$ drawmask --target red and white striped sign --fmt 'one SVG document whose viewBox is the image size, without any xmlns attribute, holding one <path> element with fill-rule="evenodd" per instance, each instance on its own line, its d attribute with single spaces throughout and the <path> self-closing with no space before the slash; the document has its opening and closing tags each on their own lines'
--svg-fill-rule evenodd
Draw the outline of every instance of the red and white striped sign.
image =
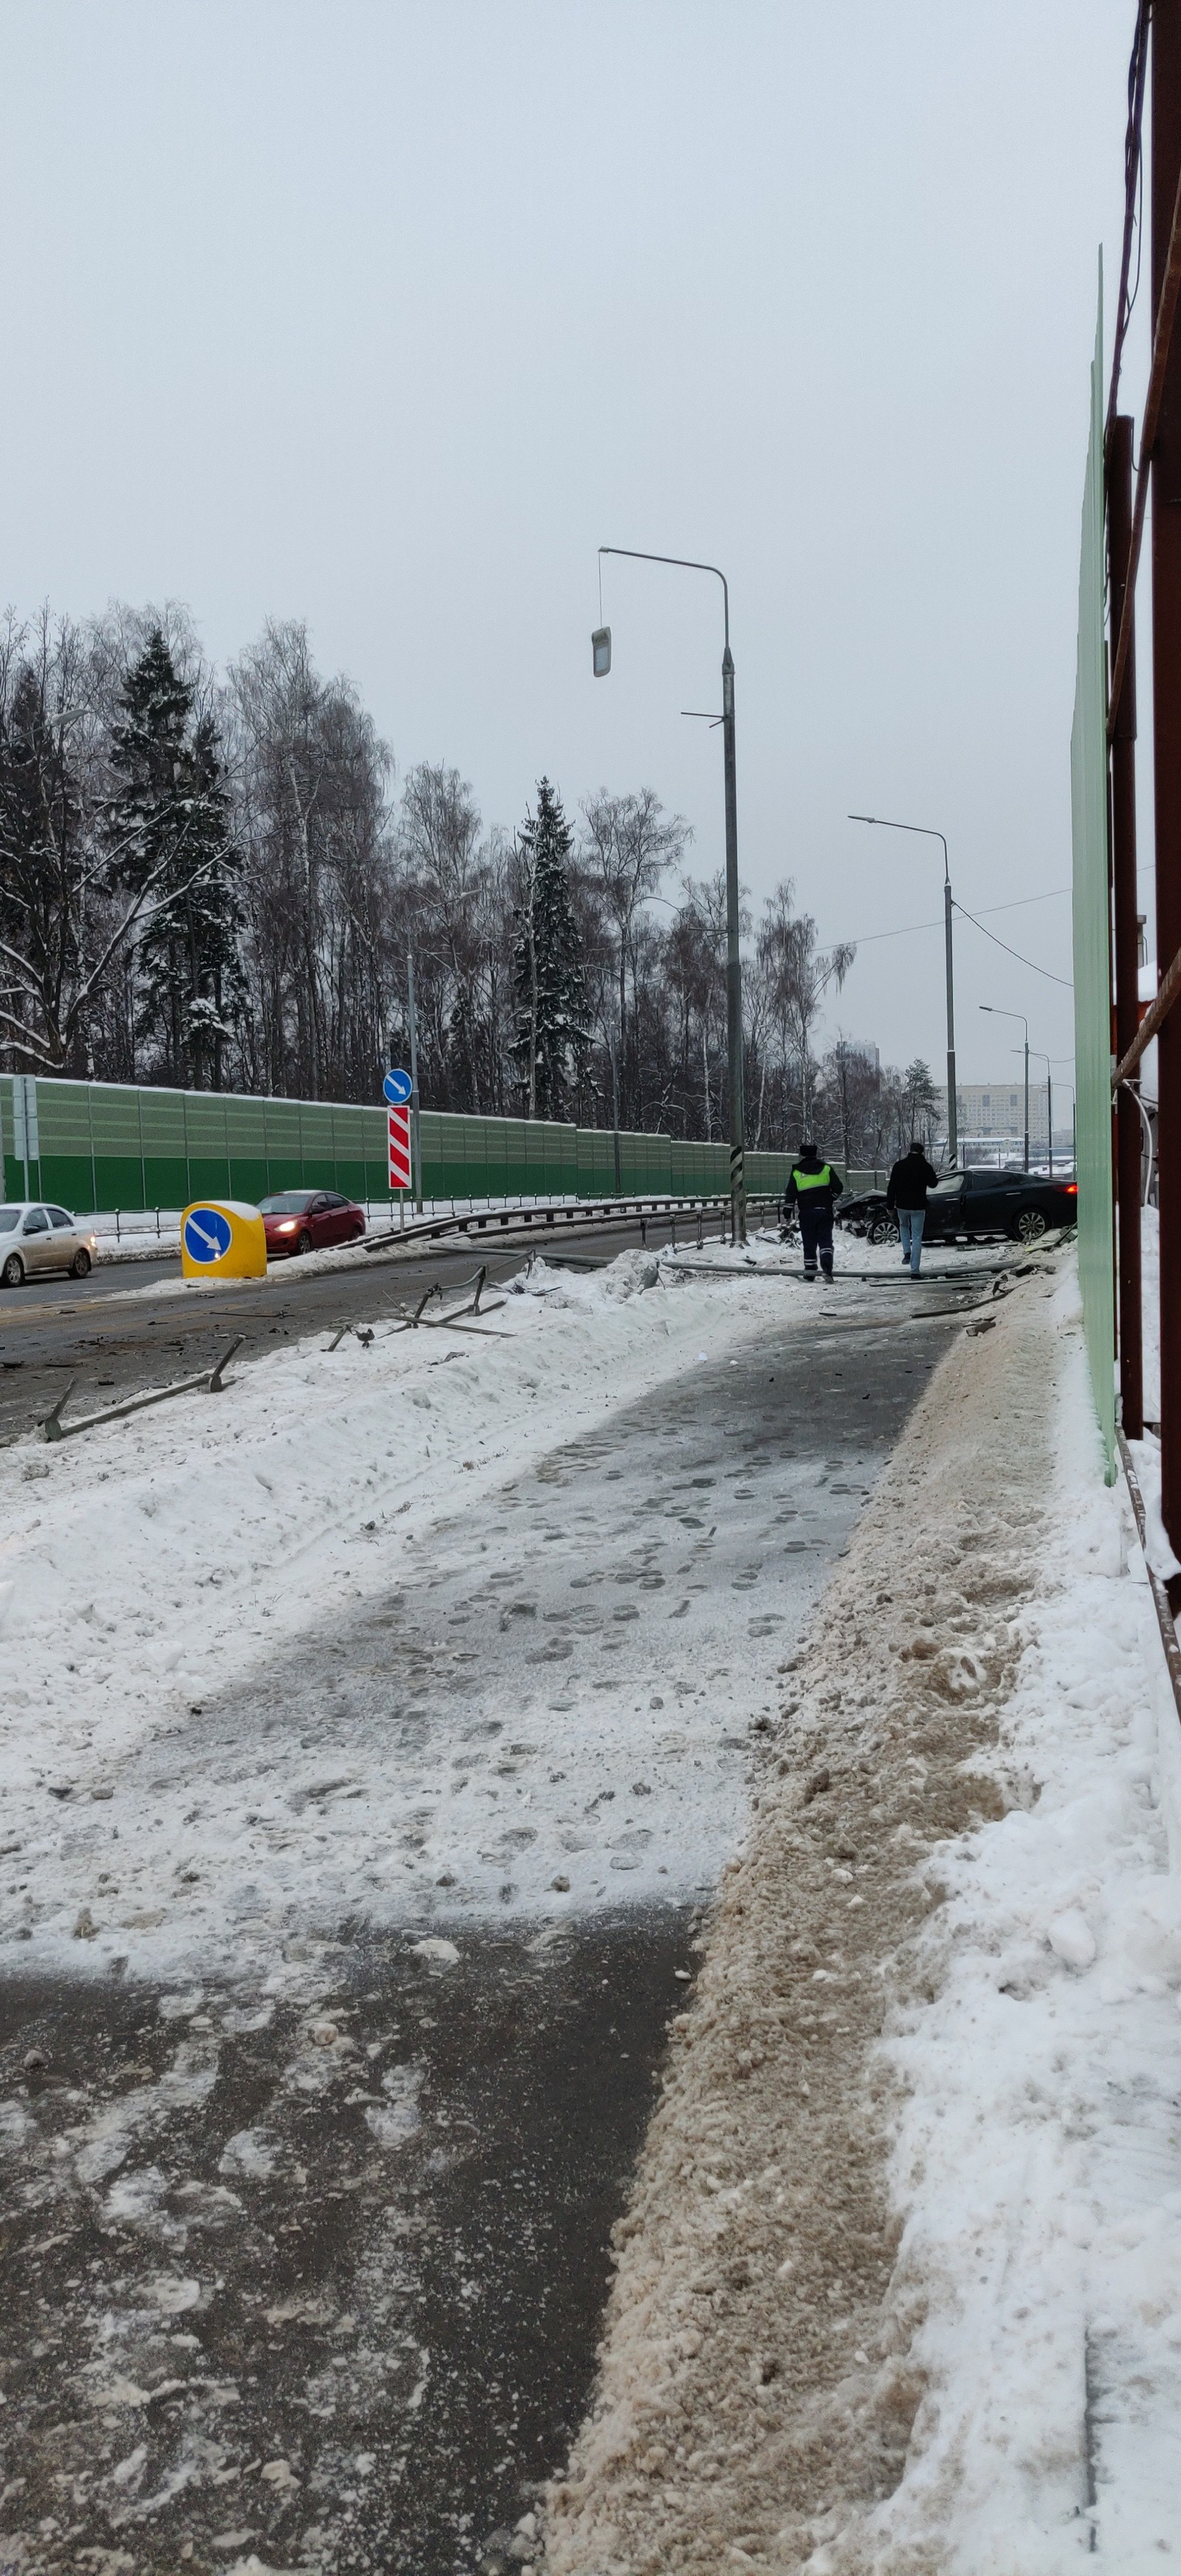
<svg viewBox="0 0 1181 2576">
<path fill-rule="evenodd" d="M 410 1107 L 406 1106 L 390 1106 L 388 1113 L 389 1185 L 391 1190 L 410 1189 L 411 1182 Z"/>
</svg>

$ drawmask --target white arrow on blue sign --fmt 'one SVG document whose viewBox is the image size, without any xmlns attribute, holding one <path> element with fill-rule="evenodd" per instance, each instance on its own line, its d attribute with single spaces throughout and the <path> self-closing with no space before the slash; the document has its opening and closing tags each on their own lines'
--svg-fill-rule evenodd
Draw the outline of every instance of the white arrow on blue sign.
<svg viewBox="0 0 1181 2576">
<path fill-rule="evenodd" d="M 213 1208 L 198 1208 L 191 1211 L 185 1223 L 185 1248 L 190 1258 L 198 1262 L 211 1263 L 225 1255 L 231 1243 L 231 1226 L 224 1214 Z"/>
<path fill-rule="evenodd" d="M 394 1105 L 403 1105 L 411 1100 L 413 1087 L 410 1075 L 402 1069 L 392 1068 L 384 1075 L 383 1092 L 387 1101 Z"/>
</svg>

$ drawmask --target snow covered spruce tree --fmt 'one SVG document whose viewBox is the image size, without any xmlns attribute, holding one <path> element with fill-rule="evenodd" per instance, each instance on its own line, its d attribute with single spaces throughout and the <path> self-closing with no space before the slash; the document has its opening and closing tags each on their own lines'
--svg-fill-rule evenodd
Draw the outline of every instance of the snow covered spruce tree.
<svg viewBox="0 0 1181 2576">
<path fill-rule="evenodd" d="M 239 858 L 231 833 L 217 729 L 208 714 L 194 717 L 195 687 L 181 674 L 162 630 L 155 628 L 126 676 L 109 756 L 117 781 L 107 818 L 120 876 L 132 891 L 145 897 L 137 934 L 134 978 L 136 1036 L 153 1050 L 158 1073 L 183 1086 L 219 1088 L 233 1005 L 241 1000 Z"/>
<path fill-rule="evenodd" d="M 569 865 L 573 843 L 560 800 L 546 777 L 539 782 L 536 817 L 528 813 L 517 844 L 521 870 L 520 898 L 515 909 L 514 984 L 516 1036 L 510 1051 L 529 1117 L 560 1118 L 568 1115 L 570 1095 L 581 1082 L 590 1045 L 586 983 L 581 940 L 571 900 Z"/>
</svg>

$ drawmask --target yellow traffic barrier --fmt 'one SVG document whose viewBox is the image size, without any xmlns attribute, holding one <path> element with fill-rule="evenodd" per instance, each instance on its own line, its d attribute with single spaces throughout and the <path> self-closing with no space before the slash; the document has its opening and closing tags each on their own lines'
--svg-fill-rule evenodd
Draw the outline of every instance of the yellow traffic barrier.
<svg viewBox="0 0 1181 2576">
<path fill-rule="evenodd" d="M 244 1278 L 265 1276 L 268 1270 L 264 1221 L 258 1209 L 249 1203 L 209 1198 L 196 1201 L 184 1210 L 181 1222 L 182 1271 L 186 1278 Z"/>
</svg>

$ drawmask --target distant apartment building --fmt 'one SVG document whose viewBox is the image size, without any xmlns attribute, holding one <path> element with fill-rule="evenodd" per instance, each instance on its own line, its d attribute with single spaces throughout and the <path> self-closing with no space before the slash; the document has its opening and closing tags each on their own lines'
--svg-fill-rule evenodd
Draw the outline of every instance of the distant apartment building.
<svg viewBox="0 0 1181 2576">
<path fill-rule="evenodd" d="M 1021 1077 L 979 1084 L 957 1083 L 957 1123 L 961 1159 L 976 1155 L 983 1161 L 1020 1159 L 1024 1148 L 1024 1089 Z M 1045 1155 L 1047 1147 L 1047 1098 L 1044 1078 L 1030 1081 L 1029 1130 L 1031 1154 Z M 1072 1144 L 1069 1091 L 1064 1089 L 1054 1097 L 1054 1152 L 1069 1152 Z M 946 1092 L 940 1095 L 945 1108 Z"/>
</svg>

